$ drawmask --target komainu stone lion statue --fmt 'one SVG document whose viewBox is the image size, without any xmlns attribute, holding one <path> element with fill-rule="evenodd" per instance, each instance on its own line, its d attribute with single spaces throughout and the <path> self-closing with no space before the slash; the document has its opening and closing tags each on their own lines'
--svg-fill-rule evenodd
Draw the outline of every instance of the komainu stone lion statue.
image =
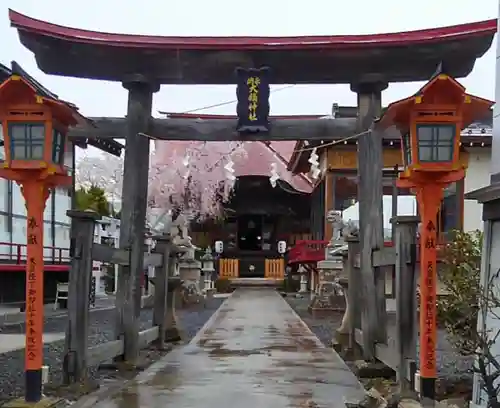
<svg viewBox="0 0 500 408">
<path fill-rule="evenodd" d="M 340 211 L 331 210 L 327 212 L 327 216 L 326 218 L 328 222 L 332 225 L 332 229 L 333 229 L 331 242 L 333 242 L 337 241 L 341 239 L 342 233 L 343 224 L 342 215 Z"/>
</svg>

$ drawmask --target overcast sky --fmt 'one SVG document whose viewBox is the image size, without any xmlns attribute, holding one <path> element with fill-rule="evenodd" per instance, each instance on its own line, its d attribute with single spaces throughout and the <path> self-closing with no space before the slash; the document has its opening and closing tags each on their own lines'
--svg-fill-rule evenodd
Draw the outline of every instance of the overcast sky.
<svg viewBox="0 0 500 408">
<path fill-rule="evenodd" d="M 334 1 L 330 0 L 254 0 L 250 1 L 218 0 L 205 1 L 199 0 L 182 1 L 148 0 L 87 0 L 83 1 L 51 0 L 1 0 L 0 12 L 1 62 L 8 65 L 14 59 L 44 85 L 64 99 L 75 103 L 86 116 L 123 116 L 126 111 L 126 91 L 117 83 L 48 76 L 38 70 L 33 55 L 20 44 L 16 31 L 9 26 L 8 7 L 36 18 L 63 25 L 102 31 L 126 33 L 187 36 L 218 35 L 225 36 L 260 35 L 273 36 L 359 34 L 393 32 L 442 26 L 496 18 L 498 10 L 498 0 L 421 0 L 417 1 L 371 0 Z M 355 105 L 355 96 L 347 85 L 329 86 L 295 86 L 271 95 L 271 114 L 329 114 L 333 101 L 343 105 Z M 235 99 L 235 86 L 164 86 L 154 97 L 154 116 L 158 110 L 182 112 Z M 494 99 L 495 45 L 477 62 L 472 74 L 462 82 L 470 93 Z M 407 96 L 417 90 L 421 83 L 391 84 L 382 96 L 384 104 Z M 228 114 L 235 114 L 235 105 L 231 104 L 202 112 Z"/>
</svg>

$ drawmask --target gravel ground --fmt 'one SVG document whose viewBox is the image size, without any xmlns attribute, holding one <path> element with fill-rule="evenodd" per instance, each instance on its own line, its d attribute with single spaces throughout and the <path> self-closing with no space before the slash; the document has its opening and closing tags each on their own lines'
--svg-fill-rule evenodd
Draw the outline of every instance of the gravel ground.
<svg viewBox="0 0 500 408">
<path fill-rule="evenodd" d="M 24 349 L 0 354 L 0 401 L 22 395 L 24 390 Z M 220 306 L 225 299 L 215 298 L 203 304 L 197 305 L 177 311 L 179 327 L 184 335 L 184 340 L 189 342 Z M 114 310 L 103 310 L 90 313 L 89 346 L 100 344 L 113 339 Z M 64 349 L 64 340 L 49 344 L 44 347 L 44 363 L 50 367 L 50 378 L 51 382 L 47 388 L 49 394 L 56 390 L 61 381 L 62 358 Z M 114 370 L 99 370 L 94 367 L 90 369 L 90 378 L 99 384 L 105 382 L 112 378 L 118 379 L 122 377 Z M 45 332 L 65 332 L 66 318 L 49 318 L 45 322 Z M 148 365 L 166 353 L 148 349 L 141 352 L 141 359 Z M 140 317 L 140 326 L 142 330 L 152 327 L 152 310 L 142 310 Z M 24 333 L 24 324 L 3 326 L 0 330 L 3 333 Z"/>
<path fill-rule="evenodd" d="M 451 380 L 455 382 L 472 380 L 472 369 L 473 359 L 462 356 L 456 352 L 452 345 L 447 340 L 445 331 L 441 329 L 438 333 L 437 358 L 438 372 L 439 378 L 446 378 L 448 382 Z M 326 317 L 319 317 L 313 318 L 311 314 L 308 310 L 309 301 L 309 297 L 298 298 L 287 296 L 285 299 L 290 305 L 322 342 L 326 345 L 331 345 L 331 341 L 336 329 L 341 325 L 342 313 L 333 313 Z M 388 331 L 390 335 L 394 333 L 395 327 L 389 323 Z"/>
<path fill-rule="evenodd" d="M 292 294 L 287 296 L 284 298 L 322 343 L 327 346 L 331 346 L 331 342 L 335 331 L 340 326 L 343 315 L 342 313 L 334 312 L 330 313 L 326 316 L 313 317 L 308 308 L 310 301 L 310 296 L 296 297 Z"/>
</svg>

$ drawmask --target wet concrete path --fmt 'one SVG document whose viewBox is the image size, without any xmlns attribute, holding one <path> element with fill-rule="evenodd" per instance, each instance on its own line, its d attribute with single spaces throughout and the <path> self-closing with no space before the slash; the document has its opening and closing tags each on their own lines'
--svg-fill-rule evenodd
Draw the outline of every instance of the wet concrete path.
<svg viewBox="0 0 500 408">
<path fill-rule="evenodd" d="M 120 392 L 95 404 L 94 408 L 156 408 L 218 408 L 234 406 L 241 408 L 329 407 L 344 407 L 344 401 L 355 402 L 362 398 L 363 390 L 356 378 L 337 354 L 330 348 L 325 348 L 276 291 L 269 289 L 250 289 L 240 288 L 229 297 L 198 335 L 187 345 L 174 350 L 139 376 L 136 380 Z"/>
</svg>

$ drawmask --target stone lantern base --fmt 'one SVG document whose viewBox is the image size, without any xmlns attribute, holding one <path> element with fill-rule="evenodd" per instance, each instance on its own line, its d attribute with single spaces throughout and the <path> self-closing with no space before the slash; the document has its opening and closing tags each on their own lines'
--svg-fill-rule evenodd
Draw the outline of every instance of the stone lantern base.
<svg viewBox="0 0 500 408">
<path fill-rule="evenodd" d="M 201 270 L 201 263 L 193 259 L 188 259 L 179 261 L 179 276 L 182 283 L 181 293 L 182 297 L 182 306 L 199 303 L 202 301 L 203 297 L 200 286 Z"/>
<path fill-rule="evenodd" d="M 312 313 L 331 312 L 341 312 L 346 310 L 346 302 L 343 287 L 340 285 L 339 280 L 343 274 L 343 265 L 341 257 L 334 257 L 324 261 L 318 262 L 318 274 L 319 278 L 318 289 L 310 304 L 309 308 Z"/>
</svg>

